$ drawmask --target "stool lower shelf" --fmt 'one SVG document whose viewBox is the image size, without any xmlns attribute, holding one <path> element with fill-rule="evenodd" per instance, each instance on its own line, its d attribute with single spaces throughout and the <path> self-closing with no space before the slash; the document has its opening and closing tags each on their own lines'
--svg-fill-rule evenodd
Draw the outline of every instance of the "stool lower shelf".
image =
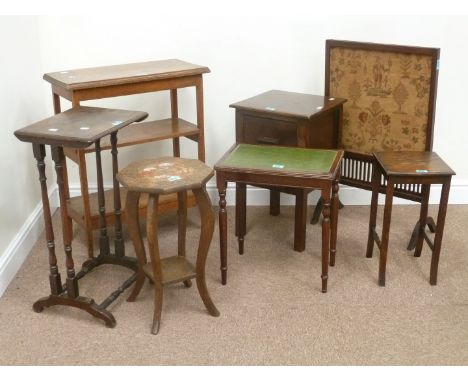
<svg viewBox="0 0 468 382">
<path fill-rule="evenodd" d="M 170 257 L 161 259 L 162 284 L 165 285 L 179 282 L 191 279 L 196 278 L 197 274 L 195 268 L 185 257 L 179 256 L 174 256 Z M 146 276 L 150 278 L 154 282 L 155 282 L 152 265 L 152 263 L 148 263 L 143 266 L 143 270 Z"/>
</svg>

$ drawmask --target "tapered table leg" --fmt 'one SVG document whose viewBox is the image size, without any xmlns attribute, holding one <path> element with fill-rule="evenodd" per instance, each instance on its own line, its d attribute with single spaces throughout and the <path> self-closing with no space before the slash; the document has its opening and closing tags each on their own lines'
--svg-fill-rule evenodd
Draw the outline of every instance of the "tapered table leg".
<svg viewBox="0 0 468 382">
<path fill-rule="evenodd" d="M 241 256 L 244 252 L 244 239 L 246 232 L 246 183 L 236 183 L 236 214 L 235 218 L 236 224 L 236 235 L 238 239 L 238 251 Z"/>
<path fill-rule="evenodd" d="M 226 286 L 227 280 L 227 223 L 226 200 L 226 182 L 222 181 L 218 179 L 217 184 L 219 196 L 219 225 L 220 247 L 221 276 L 222 284 Z"/>
<path fill-rule="evenodd" d="M 328 271 L 329 258 L 330 248 L 330 197 L 331 191 L 330 186 L 322 190 L 323 208 L 322 213 L 323 217 L 322 222 L 322 273 L 321 277 L 322 281 L 322 292 L 327 293 Z"/>
<path fill-rule="evenodd" d="M 416 241 L 414 257 L 420 257 L 423 245 L 424 239 L 424 233 L 425 231 L 428 212 L 428 205 L 430 190 L 430 184 L 422 184 L 422 200 L 420 214 L 420 218 L 417 224 L 418 230 L 416 238 Z"/>
<path fill-rule="evenodd" d="M 387 181 L 386 195 L 384 212 L 382 233 L 379 264 L 379 280 L 378 282 L 380 286 L 385 286 L 386 266 L 389 240 L 391 219 L 392 207 L 393 203 L 394 185 L 393 181 L 390 177 Z"/>
<path fill-rule="evenodd" d="M 434 246 L 432 254 L 430 272 L 430 285 L 436 285 L 437 283 L 438 266 L 443 234 L 448 203 L 449 194 L 450 188 L 451 178 L 449 178 L 442 184 L 442 190 L 440 199 L 438 215 L 437 219 L 436 230 L 434 240 Z"/>
<path fill-rule="evenodd" d="M 339 200 L 338 195 L 339 187 L 338 180 L 333 182 L 332 190 L 331 213 L 331 228 L 330 251 L 330 266 L 334 266 L 335 264 L 336 253 L 337 237 L 338 220 Z"/>
<path fill-rule="evenodd" d="M 377 214 L 378 206 L 378 198 L 380 182 L 381 174 L 380 170 L 374 162 L 373 168 L 372 179 L 372 189 L 371 206 L 369 223 L 368 234 L 367 248 L 366 255 L 367 258 L 372 258 L 374 246 L 374 234 L 376 227 Z"/>
</svg>

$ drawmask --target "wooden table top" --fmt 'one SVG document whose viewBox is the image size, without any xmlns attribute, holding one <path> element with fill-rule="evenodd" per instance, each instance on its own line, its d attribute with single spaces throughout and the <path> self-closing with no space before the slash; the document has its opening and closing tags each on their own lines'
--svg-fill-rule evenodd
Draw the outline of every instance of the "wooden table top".
<svg viewBox="0 0 468 382">
<path fill-rule="evenodd" d="M 342 150 L 329 150 L 313 149 L 290 147 L 261 145 L 239 144 L 231 149 L 215 166 L 215 170 L 225 170 L 237 172 L 256 172 L 283 175 L 298 174 L 305 177 L 331 177 L 337 170 L 343 154 Z"/>
<path fill-rule="evenodd" d="M 209 68 L 175 59 L 164 60 L 98 67 L 68 70 L 57 72 L 47 73 L 43 75 L 44 80 L 68 90 L 75 90 L 100 87 L 156 80 L 197 75 L 210 72 Z"/>
<path fill-rule="evenodd" d="M 61 146 L 75 148 L 82 148 L 87 147 L 101 138 L 114 132 L 132 123 L 144 120 L 149 115 L 145 112 L 80 106 L 35 123 L 21 129 L 15 131 L 15 136 L 21 141 L 41 144 Z"/>
<path fill-rule="evenodd" d="M 214 174 L 213 169 L 197 159 L 190 159 L 175 157 L 162 157 L 155 159 L 144 160 L 132 163 L 118 172 L 117 177 L 120 183 L 130 191 L 135 191 L 158 194 L 165 194 L 202 187 Z"/>
<path fill-rule="evenodd" d="M 385 174 L 390 175 L 396 175 L 407 176 L 409 175 L 426 176 L 442 175 L 451 176 L 456 174 L 435 152 L 398 151 L 388 151 L 386 152 L 378 152 L 374 153 L 374 156 L 380 165 Z"/>
<path fill-rule="evenodd" d="M 345 103 L 346 99 L 291 92 L 276 90 L 271 90 L 266 92 L 239 102 L 229 105 L 233 108 L 243 110 L 247 110 L 299 118 L 304 119 L 309 119 L 320 114 L 328 111 L 341 104 Z"/>
</svg>

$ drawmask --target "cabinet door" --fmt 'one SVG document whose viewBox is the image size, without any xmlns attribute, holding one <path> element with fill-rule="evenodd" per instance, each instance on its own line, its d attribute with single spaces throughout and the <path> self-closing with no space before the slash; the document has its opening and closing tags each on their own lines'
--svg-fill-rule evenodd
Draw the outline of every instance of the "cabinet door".
<svg viewBox="0 0 468 382">
<path fill-rule="evenodd" d="M 242 143 L 257 144 L 283 145 L 286 146 L 297 146 L 297 127 L 296 123 L 280 120 L 248 115 L 244 115 L 243 122 L 241 128 L 242 132 L 241 135 Z"/>
</svg>

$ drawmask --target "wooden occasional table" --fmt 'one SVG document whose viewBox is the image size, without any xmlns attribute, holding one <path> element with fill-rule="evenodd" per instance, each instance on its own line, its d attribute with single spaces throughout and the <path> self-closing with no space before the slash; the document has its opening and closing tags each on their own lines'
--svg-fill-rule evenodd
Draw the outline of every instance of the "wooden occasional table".
<svg viewBox="0 0 468 382">
<path fill-rule="evenodd" d="M 126 289 L 136 280 L 136 272 L 100 304 L 96 304 L 93 299 L 79 295 L 78 281 L 94 268 L 102 264 L 112 264 L 124 266 L 137 272 L 136 259 L 125 256 L 122 234 L 120 193 L 115 176 L 118 170 L 117 149 L 117 131 L 123 127 L 146 118 L 148 114 L 143 112 L 86 107 L 77 107 L 26 127 L 15 132 L 16 137 L 22 141 L 32 143 L 34 156 L 37 162 L 41 187 L 47 245 L 49 253 L 50 281 L 50 295 L 35 302 L 32 308 L 37 312 L 54 305 L 64 305 L 79 308 L 104 321 L 107 327 L 114 327 L 116 323 L 115 318 L 106 308 Z M 85 261 L 80 272 L 76 273 L 72 254 L 71 218 L 67 210 L 67 191 L 65 179 L 64 156 L 64 147 L 81 149 L 95 144 L 100 220 L 100 253 L 98 257 Z M 66 258 L 66 283 L 62 285 L 55 252 L 55 242 L 47 189 L 44 158 L 46 154 L 45 145 L 50 145 L 52 158 L 55 163 L 60 200 L 60 207 L 64 247 Z M 115 254 L 111 254 L 105 216 L 105 199 L 101 161 L 101 139 L 107 135 L 111 136 L 114 188 L 115 240 Z"/>
<path fill-rule="evenodd" d="M 132 163 L 117 174 L 117 178 L 128 190 L 126 204 L 128 230 L 133 242 L 139 266 L 138 276 L 133 290 L 127 301 L 134 301 L 141 289 L 147 276 L 153 282 L 155 291 L 152 333 L 157 334 L 160 327 L 163 296 L 163 286 L 174 283 L 183 282 L 186 287 L 191 287 L 191 279 L 195 278 L 199 293 L 209 313 L 213 316 L 219 316 L 219 312 L 210 297 L 207 288 L 205 278 L 205 264 L 214 229 L 214 214 L 212 205 L 206 190 L 206 182 L 213 177 L 214 171 L 200 160 L 169 157 L 156 158 Z M 169 257 L 161 258 L 158 241 L 158 200 L 160 196 L 169 193 L 177 193 L 179 199 L 178 218 L 178 255 Z M 192 190 L 196 198 L 199 209 L 201 223 L 200 236 L 195 267 L 186 258 L 186 218 L 187 210 L 185 202 L 187 190 Z M 148 263 L 144 245 L 141 234 L 138 216 L 138 202 L 141 194 L 149 194 L 146 223 L 148 247 L 151 261 Z"/>
<path fill-rule="evenodd" d="M 261 144 L 309 148 L 324 149 L 337 149 L 340 136 L 343 117 L 342 110 L 346 99 L 275 90 L 271 90 L 253 97 L 230 105 L 231 107 L 236 109 L 236 143 Z M 276 188 L 265 187 L 270 189 L 270 215 L 276 215 L 280 214 L 280 192 L 295 194 L 295 208 L 294 251 L 305 251 L 305 239 L 307 215 L 307 196 L 311 189 L 289 188 Z M 236 183 L 236 200 L 238 200 L 236 214 L 241 222 L 236 223 L 236 235 L 243 237 L 246 227 L 242 225 L 246 211 L 238 209 L 246 203 L 241 202 L 246 198 L 246 183 Z M 321 210 L 322 202 L 321 198 L 312 218 L 313 223 L 318 222 Z"/>
<path fill-rule="evenodd" d="M 60 96 L 70 101 L 73 107 L 79 106 L 82 101 L 166 90 L 170 90 L 171 118 L 141 123 L 124 130 L 119 136 L 118 147 L 169 139 L 173 139 L 173 156 L 180 156 L 179 137 L 185 137 L 198 142 L 198 160 L 205 161 L 203 101 L 203 83 L 202 74 L 210 72 L 209 68 L 175 59 L 71 70 L 44 74 L 44 79 L 52 84 L 53 101 L 55 113 L 61 113 Z M 95 151 L 92 146 L 85 148 L 65 147 L 65 155 L 78 164 L 81 190 L 81 196 L 70 198 L 67 176 L 66 160 L 63 161 L 65 189 L 69 215 L 72 219 L 85 229 L 89 255 L 93 257 L 93 230 L 99 228 L 99 214 L 97 194 L 89 193 L 85 154 Z M 197 119 L 196 125 L 178 117 L 177 88 L 192 87 L 196 88 L 196 103 Z M 177 209 L 177 199 L 174 194 L 160 198 L 160 213 Z M 100 150 L 112 149 L 108 138 L 103 138 Z M 140 214 L 144 215 L 146 207 L 147 198 L 142 198 L 140 205 Z M 105 211 L 107 221 L 112 222 L 114 218 L 113 210 L 109 209 Z M 188 205 L 195 206 L 195 197 L 189 192 Z M 106 192 L 106 196 L 111 200 L 113 192 Z M 125 189 L 120 197 L 125 198 Z"/>
<path fill-rule="evenodd" d="M 420 185 L 424 200 L 429 201 L 430 188 L 432 184 L 441 184 L 442 188 L 436 225 L 434 241 L 430 240 L 425 230 L 428 213 L 428 203 L 421 203 L 420 217 L 417 227 L 414 257 L 420 257 L 424 240 L 432 251 L 430 273 L 430 285 L 436 285 L 438 266 L 447 209 L 451 178 L 455 173 L 435 152 L 404 151 L 388 151 L 373 153 L 372 196 L 366 257 L 372 257 L 375 242 L 380 251 L 379 268 L 379 286 L 385 286 L 386 266 L 393 199 L 397 186 L 404 187 L 413 184 Z M 381 187 L 385 187 L 385 204 L 381 239 L 376 231 L 376 225 L 378 202 L 378 195 Z"/>
<path fill-rule="evenodd" d="M 334 266 L 336 249 L 338 209 L 338 199 L 340 164 L 343 154 L 342 150 L 324 150 L 281 147 L 258 145 L 240 144 L 232 147 L 220 161 L 215 165 L 217 186 L 219 194 L 219 208 L 220 251 L 222 283 L 227 284 L 227 225 L 226 202 L 225 198 L 227 182 L 237 182 L 256 185 L 265 185 L 273 187 L 289 187 L 303 189 L 311 188 L 320 189 L 323 200 L 322 241 L 322 292 L 327 292 L 328 267 L 329 255 L 330 253 L 330 265 Z M 244 238 L 239 236 L 239 250 L 243 246 Z M 245 199 L 241 200 L 243 210 L 245 208 Z"/>
</svg>

